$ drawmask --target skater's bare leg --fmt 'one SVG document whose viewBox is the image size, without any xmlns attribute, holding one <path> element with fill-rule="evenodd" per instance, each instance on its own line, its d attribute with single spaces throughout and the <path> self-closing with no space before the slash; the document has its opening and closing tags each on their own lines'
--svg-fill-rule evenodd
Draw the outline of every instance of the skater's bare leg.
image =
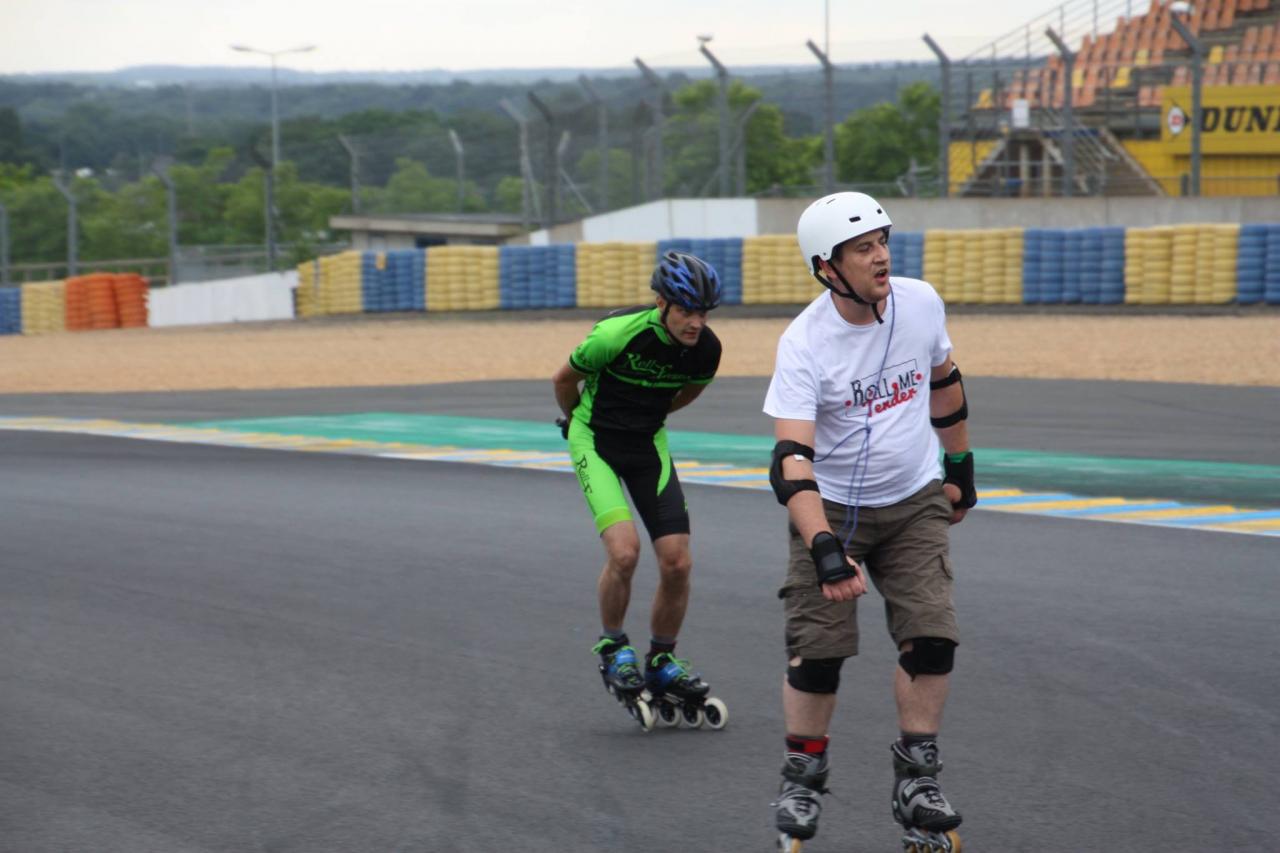
<svg viewBox="0 0 1280 853">
<path fill-rule="evenodd" d="M 651 614 L 651 631 L 653 637 L 676 638 L 683 623 L 690 595 L 690 577 L 692 565 L 688 534 L 670 534 L 654 540 L 653 544 L 658 564 L 659 580 Z"/>
<path fill-rule="evenodd" d="M 940 729 L 943 711 L 949 690 L 949 675 L 930 675 L 918 674 L 914 679 L 900 667 L 896 667 L 894 689 L 898 712 L 900 730 L 905 733 L 926 733 L 936 735 Z M 913 648 L 910 640 L 901 645 L 901 651 L 906 652 Z"/>
<path fill-rule="evenodd" d="M 827 735 L 836 704 L 836 693 L 815 693 L 805 692 L 795 689 L 784 677 L 783 686 L 783 708 L 787 734 L 805 737 L 822 737 Z M 802 660 L 797 657 L 790 661 L 791 666 L 799 666 Z"/>
<path fill-rule="evenodd" d="M 635 524 L 631 521 L 621 521 L 609 527 L 600 535 L 607 559 L 598 581 L 598 594 L 600 614 L 602 625 L 606 631 L 621 631 L 630 600 L 631 583 L 639 558 L 640 544 Z"/>
</svg>

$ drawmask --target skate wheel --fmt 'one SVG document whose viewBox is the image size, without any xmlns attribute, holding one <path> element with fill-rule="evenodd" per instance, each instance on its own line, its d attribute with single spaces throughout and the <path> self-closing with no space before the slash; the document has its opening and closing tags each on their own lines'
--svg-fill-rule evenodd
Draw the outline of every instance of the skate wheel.
<svg viewBox="0 0 1280 853">
<path fill-rule="evenodd" d="M 779 835 L 777 849 L 781 853 L 800 853 L 802 843 L 801 839 L 783 833 Z"/>
<path fill-rule="evenodd" d="M 949 845 L 944 853 L 959 853 L 962 849 L 961 839 L 957 832 L 953 830 L 945 833 L 945 837 Z"/>
<path fill-rule="evenodd" d="M 679 722 L 679 714 L 677 709 L 671 702 L 661 701 L 655 707 L 657 723 L 663 727 L 669 728 L 677 726 Z"/>
<path fill-rule="evenodd" d="M 685 724 L 692 728 L 698 728 L 702 726 L 706 718 L 702 709 L 694 706 L 685 705 L 681 709 L 682 718 Z"/>
<path fill-rule="evenodd" d="M 706 724 L 713 730 L 721 730 L 726 726 L 729 718 L 727 708 L 721 699 L 711 698 L 705 701 L 703 711 Z"/>
<path fill-rule="evenodd" d="M 644 732 L 650 732 L 654 728 L 655 720 L 654 714 L 649 704 L 642 699 L 637 699 L 631 707 L 633 715 Z"/>
</svg>

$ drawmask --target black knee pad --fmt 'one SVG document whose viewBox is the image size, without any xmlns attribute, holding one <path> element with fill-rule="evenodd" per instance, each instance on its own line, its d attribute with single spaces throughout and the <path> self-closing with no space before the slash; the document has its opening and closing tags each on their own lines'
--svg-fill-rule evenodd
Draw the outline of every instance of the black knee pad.
<svg viewBox="0 0 1280 853">
<path fill-rule="evenodd" d="M 957 644 L 949 639 L 932 637 L 912 638 L 912 651 L 900 653 L 899 666 L 914 680 L 917 675 L 943 675 L 953 671 L 954 655 Z"/>
<path fill-rule="evenodd" d="M 828 658 L 826 659 L 802 659 L 798 666 L 789 665 L 787 671 L 787 681 L 795 689 L 802 692 L 820 694 L 833 694 L 838 690 L 840 671 L 845 658 Z"/>
</svg>

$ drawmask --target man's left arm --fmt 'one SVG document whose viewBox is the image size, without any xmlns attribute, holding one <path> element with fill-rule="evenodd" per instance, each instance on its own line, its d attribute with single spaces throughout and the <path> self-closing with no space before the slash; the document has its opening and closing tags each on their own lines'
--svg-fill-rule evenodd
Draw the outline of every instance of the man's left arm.
<svg viewBox="0 0 1280 853">
<path fill-rule="evenodd" d="M 973 457 L 970 449 L 967 425 L 967 401 L 958 369 L 949 355 L 944 361 L 931 369 L 930 417 L 944 450 L 944 492 L 953 507 L 952 524 L 960 522 L 977 499 L 973 473 Z"/>
<path fill-rule="evenodd" d="M 674 396 L 668 413 L 674 412 L 692 403 L 702 392 L 707 386 L 706 384 L 696 383 L 688 383 L 681 388 Z"/>
</svg>

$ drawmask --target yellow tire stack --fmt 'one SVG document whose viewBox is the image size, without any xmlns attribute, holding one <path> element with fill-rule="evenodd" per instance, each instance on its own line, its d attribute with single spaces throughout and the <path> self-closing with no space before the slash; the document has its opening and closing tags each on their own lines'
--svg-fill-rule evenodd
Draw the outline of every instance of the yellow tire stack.
<svg viewBox="0 0 1280 853">
<path fill-rule="evenodd" d="M 494 246 L 436 246 L 426 250 L 426 310 L 431 311 L 482 310 L 496 309 L 500 306 L 498 248 Z"/>
<path fill-rule="evenodd" d="M 1005 262 L 1004 251 L 1005 231 L 997 229 L 973 232 L 967 246 L 968 254 L 968 268 L 977 270 L 978 278 L 967 280 L 965 284 L 965 302 L 989 304 L 1002 302 L 1004 294 Z M 977 258 L 972 257 L 976 248 Z"/>
<path fill-rule="evenodd" d="M 1021 227 L 1004 229 L 1003 250 L 1004 269 L 1003 274 L 1003 291 L 998 301 L 1004 304 L 1018 304 L 1022 302 L 1023 287 L 1024 231 Z"/>
<path fill-rule="evenodd" d="M 1213 255 L 1213 263 L 1211 275 L 1212 284 L 1207 301 L 1216 304 L 1230 303 L 1236 300 L 1239 294 L 1239 288 L 1237 268 L 1241 226 L 1237 224 L 1216 224 L 1205 228 L 1212 233 Z"/>
<path fill-rule="evenodd" d="M 1197 273 L 1197 226 L 1180 225 L 1172 227 L 1172 245 L 1171 266 L 1169 278 L 1169 302 L 1173 304 L 1189 304 L 1195 301 L 1195 296 Z"/>
<path fill-rule="evenodd" d="M 303 274 L 300 265 L 299 296 L 299 314 L 303 313 L 303 294 L 308 288 L 312 290 L 306 309 L 309 315 L 325 315 L 359 313 L 363 312 L 363 300 L 361 282 L 361 252 L 347 251 L 338 254 L 319 258 L 319 286 L 317 292 L 313 269 L 310 276 Z"/>
<path fill-rule="evenodd" d="M 742 300 L 744 304 L 794 304 L 811 302 L 818 294 L 823 286 L 807 272 L 793 234 L 751 236 L 743 239 L 743 293 Z"/>
<path fill-rule="evenodd" d="M 1172 278 L 1174 258 L 1174 250 L 1175 226 L 1158 226 L 1143 230 L 1147 232 L 1143 258 L 1143 278 L 1140 284 L 1140 303 L 1149 305 L 1158 304 L 1169 304 L 1172 296 Z"/>
<path fill-rule="evenodd" d="M 309 261 L 298 264 L 298 281 L 294 294 L 296 315 L 302 317 L 310 317 L 319 314 L 317 275 L 318 265 L 317 261 Z"/>
<path fill-rule="evenodd" d="M 923 279 L 931 283 L 937 292 L 945 298 L 945 283 L 944 279 L 946 267 L 947 232 L 939 229 L 925 231 L 922 274 Z"/>
<path fill-rule="evenodd" d="M 650 284 L 656 261 L 656 242 L 610 242 L 595 244 L 579 244 L 576 251 L 577 305 L 581 307 L 621 307 L 651 303 L 655 297 Z"/>
<path fill-rule="evenodd" d="M 1142 284 L 1145 279 L 1145 258 L 1148 239 L 1147 229 L 1127 228 L 1125 234 L 1125 290 L 1124 303 L 1129 304 L 1142 304 Z"/>
<path fill-rule="evenodd" d="M 65 331 L 65 283 L 60 280 L 55 281 L 31 282 L 22 284 L 21 304 L 22 320 L 22 333 L 28 335 L 43 334 Z"/>
</svg>

